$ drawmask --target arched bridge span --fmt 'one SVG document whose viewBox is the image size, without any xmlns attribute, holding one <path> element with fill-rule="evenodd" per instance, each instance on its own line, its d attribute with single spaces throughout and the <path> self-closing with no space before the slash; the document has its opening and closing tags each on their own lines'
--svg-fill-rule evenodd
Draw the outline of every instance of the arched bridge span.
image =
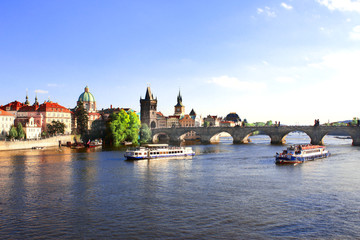
<svg viewBox="0 0 360 240">
<path fill-rule="evenodd" d="M 202 143 L 211 143 L 211 139 L 218 134 L 225 132 L 231 134 L 234 144 L 247 143 L 247 138 L 253 133 L 258 131 L 265 135 L 269 136 L 272 144 L 281 144 L 285 143 L 285 137 L 292 132 L 298 131 L 306 133 L 311 138 L 311 144 L 323 144 L 323 138 L 328 134 L 339 132 L 345 133 L 351 137 L 355 146 L 360 146 L 360 127 L 354 126 L 274 126 L 252 127 L 238 127 L 186 127 L 164 128 L 160 128 L 152 129 L 153 142 L 156 142 L 157 138 L 160 134 L 168 136 L 170 142 L 181 142 L 185 134 L 191 131 L 196 132 L 200 137 Z"/>
</svg>

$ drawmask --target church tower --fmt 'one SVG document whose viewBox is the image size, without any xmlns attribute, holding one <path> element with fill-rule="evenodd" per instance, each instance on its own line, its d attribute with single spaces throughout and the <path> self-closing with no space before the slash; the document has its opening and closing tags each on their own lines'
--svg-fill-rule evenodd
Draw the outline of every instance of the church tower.
<svg viewBox="0 0 360 240">
<path fill-rule="evenodd" d="M 175 108 L 174 115 L 177 116 L 181 116 L 185 114 L 185 107 L 182 103 L 182 97 L 179 89 L 179 93 L 177 99 L 177 104 L 173 107 Z"/>
<path fill-rule="evenodd" d="M 144 124 L 144 123 L 148 125 L 150 129 L 151 128 L 156 128 L 157 126 L 157 98 L 155 99 L 152 94 L 151 91 L 150 86 L 147 87 L 146 95 L 144 99 L 140 98 L 141 112 L 141 123 Z"/>
</svg>

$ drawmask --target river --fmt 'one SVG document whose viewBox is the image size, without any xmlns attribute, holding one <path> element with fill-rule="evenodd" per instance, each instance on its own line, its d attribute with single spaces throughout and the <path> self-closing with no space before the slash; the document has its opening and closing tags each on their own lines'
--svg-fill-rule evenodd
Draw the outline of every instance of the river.
<svg viewBox="0 0 360 240">
<path fill-rule="evenodd" d="M 123 150 L 90 149 L 90 150 L 56 149 L 13 151 L 0 152 L 0 239 L 290 239 L 360 239 L 360 147 L 351 147 L 351 140 L 326 136 L 325 144 L 332 154 L 329 158 L 292 166 L 279 166 L 274 164 L 274 155 L 287 146 L 272 146 L 267 136 L 254 136 L 251 143 L 242 145 L 231 145 L 231 139 L 223 139 L 220 144 L 192 146 L 197 155 L 191 159 L 177 160 L 124 161 Z M 288 144 L 310 141 L 307 136 L 295 133 L 287 138 Z"/>
</svg>

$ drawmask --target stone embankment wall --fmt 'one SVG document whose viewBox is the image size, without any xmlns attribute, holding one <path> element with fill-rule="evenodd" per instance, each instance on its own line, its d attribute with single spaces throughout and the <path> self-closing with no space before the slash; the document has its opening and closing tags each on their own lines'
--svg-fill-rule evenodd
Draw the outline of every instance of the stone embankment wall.
<svg viewBox="0 0 360 240">
<path fill-rule="evenodd" d="M 61 142 L 61 144 L 65 144 L 68 142 L 73 142 L 74 140 L 74 135 L 67 135 L 63 136 L 56 136 L 49 138 L 39 140 L 19 141 L 0 141 L 0 151 L 9 150 L 30 149 L 34 147 L 52 147 L 59 146 L 59 142 Z"/>
</svg>

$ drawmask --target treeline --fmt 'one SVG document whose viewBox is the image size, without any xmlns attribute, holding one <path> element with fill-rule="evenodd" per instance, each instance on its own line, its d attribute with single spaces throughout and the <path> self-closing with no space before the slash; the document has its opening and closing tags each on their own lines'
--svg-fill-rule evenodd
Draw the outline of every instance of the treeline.
<svg viewBox="0 0 360 240">
<path fill-rule="evenodd" d="M 130 111 L 126 112 L 123 108 L 120 112 L 116 113 L 112 113 L 107 121 L 100 119 L 93 121 L 90 131 L 85 130 L 85 126 L 79 121 L 77 126 L 83 142 L 87 142 L 88 140 L 101 139 L 105 140 L 105 144 L 117 147 L 127 142 L 130 142 L 134 145 L 141 143 L 151 142 L 151 131 L 146 124 L 141 124 L 139 117 L 135 112 Z M 80 117 L 80 121 L 85 122 L 86 118 Z"/>
</svg>

